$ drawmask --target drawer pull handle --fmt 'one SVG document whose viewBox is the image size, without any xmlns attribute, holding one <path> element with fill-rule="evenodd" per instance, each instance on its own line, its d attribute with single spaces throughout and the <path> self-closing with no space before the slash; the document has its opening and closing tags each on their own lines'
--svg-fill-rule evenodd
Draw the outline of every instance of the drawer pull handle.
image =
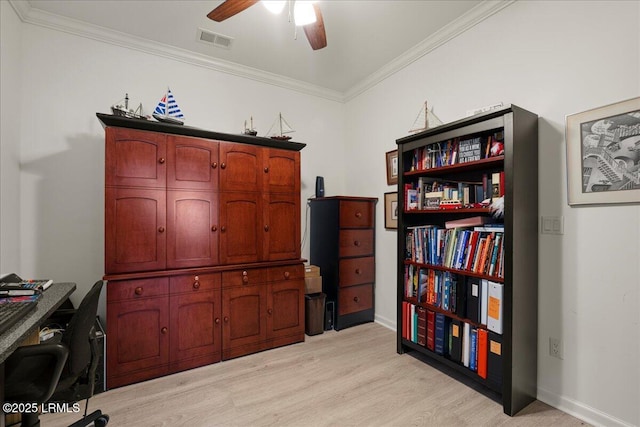
<svg viewBox="0 0 640 427">
<path fill-rule="evenodd" d="M 264 231 L 267 232 L 269 231 L 269 226 L 267 225 L 264 226 Z"/>
<path fill-rule="evenodd" d="M 136 287 L 134 291 L 136 295 L 142 295 L 143 291 L 143 288 L 141 287 Z"/>
<path fill-rule="evenodd" d="M 216 169 L 218 165 L 217 162 L 213 162 L 211 165 L 212 168 L 215 169 Z"/>
<path fill-rule="evenodd" d="M 200 288 L 200 284 L 199 281 L 195 281 L 193 284 L 193 288 L 197 290 L 198 289 Z"/>
<path fill-rule="evenodd" d="M 355 213 L 356 218 L 360 218 L 362 217 L 362 213 L 358 211 L 358 212 Z"/>
<path fill-rule="evenodd" d="M 360 297 L 356 296 L 353 298 L 354 302 L 358 303 L 359 302 L 359 298 Z"/>
<path fill-rule="evenodd" d="M 220 230 L 221 232 L 225 232 L 226 231 L 226 227 L 225 226 L 221 226 Z"/>
<path fill-rule="evenodd" d="M 166 334 L 168 330 L 168 328 L 167 327 L 163 327 L 161 330 L 162 335 L 163 334 Z"/>
<path fill-rule="evenodd" d="M 221 169 L 226 169 L 226 163 L 224 162 L 223 161 L 220 165 Z"/>
<path fill-rule="evenodd" d="M 357 239 L 355 242 L 354 240 L 354 245 L 357 247 L 361 246 L 360 245 L 360 243 Z"/>
<path fill-rule="evenodd" d="M 165 229 L 165 228 L 161 226 L 158 228 L 158 232 L 160 233 L 164 233 Z"/>
<path fill-rule="evenodd" d="M 264 170 L 265 173 L 268 173 L 269 171 L 269 167 L 265 167 Z"/>
<path fill-rule="evenodd" d="M 220 319 L 219 318 L 215 318 L 215 324 L 219 324 L 220 323 Z"/>
<path fill-rule="evenodd" d="M 248 283 L 249 281 L 248 275 L 247 271 L 243 271 L 242 274 L 242 280 L 244 283 Z"/>
<path fill-rule="evenodd" d="M 270 307 L 267 311 L 269 315 L 272 315 L 273 311 Z"/>
<path fill-rule="evenodd" d="M 284 271 L 284 277 L 287 281 L 290 277 L 290 274 L 287 270 L 285 273 Z"/>
<path fill-rule="evenodd" d="M 158 162 L 160 163 L 158 164 L 164 164 L 165 162 L 165 158 L 159 158 Z"/>
<path fill-rule="evenodd" d="M 229 322 L 229 317 L 227 316 L 224 317 L 224 322 L 227 323 Z"/>
<path fill-rule="evenodd" d="M 211 227 L 211 231 L 213 232 L 216 232 L 217 231 L 217 227 L 218 226 L 214 225 Z"/>
<path fill-rule="evenodd" d="M 355 272 L 358 276 L 359 275 L 361 274 L 361 270 L 358 268 L 356 268 Z"/>
</svg>

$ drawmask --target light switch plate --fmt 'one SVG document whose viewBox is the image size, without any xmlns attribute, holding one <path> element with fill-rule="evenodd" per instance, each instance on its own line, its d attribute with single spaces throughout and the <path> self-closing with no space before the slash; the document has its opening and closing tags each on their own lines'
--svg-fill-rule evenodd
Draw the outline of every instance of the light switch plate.
<svg viewBox="0 0 640 427">
<path fill-rule="evenodd" d="M 541 216 L 541 234 L 551 234 L 560 235 L 564 234 L 564 216 Z"/>
</svg>

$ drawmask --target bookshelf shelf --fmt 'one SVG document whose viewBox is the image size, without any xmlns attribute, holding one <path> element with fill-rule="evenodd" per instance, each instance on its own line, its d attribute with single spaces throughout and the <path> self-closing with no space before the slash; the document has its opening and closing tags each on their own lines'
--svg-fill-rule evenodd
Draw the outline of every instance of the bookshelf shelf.
<svg viewBox="0 0 640 427">
<path fill-rule="evenodd" d="M 464 377 L 482 385 L 487 392 L 497 392 L 506 414 L 513 416 L 536 399 L 537 388 L 538 182 L 538 116 L 512 104 L 502 108 L 447 124 L 397 140 L 399 169 L 398 202 L 400 207 L 398 219 L 397 322 L 397 352 L 419 353 L 433 366 L 454 369 L 457 378 Z M 503 216 L 498 226 L 473 226 L 446 228 L 444 223 L 495 222 L 489 207 L 449 209 L 424 209 L 438 204 L 438 200 L 463 200 L 466 206 L 483 200 L 504 197 Z"/>
</svg>

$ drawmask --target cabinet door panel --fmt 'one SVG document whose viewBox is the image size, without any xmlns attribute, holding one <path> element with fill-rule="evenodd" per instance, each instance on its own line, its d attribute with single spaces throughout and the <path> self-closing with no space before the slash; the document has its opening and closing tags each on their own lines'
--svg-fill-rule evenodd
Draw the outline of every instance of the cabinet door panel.
<svg viewBox="0 0 640 427">
<path fill-rule="evenodd" d="M 299 194 L 300 190 L 300 153 L 295 151 L 282 150 L 276 149 L 267 149 L 265 152 L 264 183 L 266 192 L 282 192 Z"/>
<path fill-rule="evenodd" d="M 108 366 L 107 376 L 116 376 L 139 370 L 148 369 L 168 364 L 169 358 L 169 312 L 168 297 L 159 297 L 113 303 L 108 305 L 107 316 L 107 326 L 109 333 L 107 362 Z"/>
<path fill-rule="evenodd" d="M 298 279 L 272 283 L 270 289 L 267 313 L 268 333 L 268 338 L 273 338 L 304 332 L 304 281 Z"/>
<path fill-rule="evenodd" d="M 262 190 L 263 171 L 262 148 L 260 147 L 242 144 L 226 143 L 221 142 L 219 146 L 220 158 L 220 189 L 223 191 L 245 191 L 256 192 Z"/>
<path fill-rule="evenodd" d="M 209 363 L 219 361 L 221 357 L 221 331 L 220 318 L 221 314 L 220 293 L 213 291 L 195 291 L 188 294 L 172 295 L 170 301 L 170 319 L 171 323 L 170 346 L 170 359 L 172 365 L 180 365 L 180 362 L 186 359 L 201 358 L 206 358 Z"/>
<path fill-rule="evenodd" d="M 273 194 L 269 195 L 265 195 L 264 224 L 263 228 L 264 244 L 264 252 L 270 261 L 277 260 L 295 259 L 300 258 L 300 203 L 298 195 Z"/>
<path fill-rule="evenodd" d="M 243 287 L 222 289 L 223 301 L 223 353 L 239 355 L 231 349 L 241 346 L 256 347 L 260 342 L 265 340 L 267 335 L 267 327 L 265 315 L 267 302 L 266 297 L 267 286 L 265 284 Z"/>
<path fill-rule="evenodd" d="M 165 269 L 166 265 L 166 237 L 165 226 L 166 209 L 165 192 L 160 190 L 105 188 L 105 228 L 106 232 L 105 243 L 105 269 L 107 274 L 114 273 L 155 270 Z"/>
<path fill-rule="evenodd" d="M 255 262 L 261 260 L 262 254 L 263 236 L 264 232 L 262 228 L 262 211 L 261 200 L 257 193 L 220 193 L 220 263 L 229 264 L 245 262 Z"/>
<path fill-rule="evenodd" d="M 167 150 L 168 161 L 167 176 L 167 188 L 173 188 L 216 191 L 218 187 L 218 142 L 216 141 L 172 135 L 168 137 Z"/>
<path fill-rule="evenodd" d="M 105 183 L 109 186 L 117 185 L 121 186 L 164 187 L 166 182 L 166 136 L 159 133 L 108 127 L 106 131 L 105 170 Z"/>
<path fill-rule="evenodd" d="M 168 191 L 167 196 L 167 268 L 178 268 L 218 265 L 218 216 L 217 193 L 206 192 Z"/>
</svg>

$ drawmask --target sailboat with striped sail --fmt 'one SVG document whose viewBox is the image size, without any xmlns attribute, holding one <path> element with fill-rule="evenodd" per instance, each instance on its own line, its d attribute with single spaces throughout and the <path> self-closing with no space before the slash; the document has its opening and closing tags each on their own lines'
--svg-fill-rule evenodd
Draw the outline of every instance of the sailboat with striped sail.
<svg viewBox="0 0 640 427">
<path fill-rule="evenodd" d="M 170 89 L 168 88 L 165 94 L 159 102 L 152 115 L 157 120 L 163 122 L 180 125 L 184 124 L 184 116 L 173 95 Z"/>
</svg>

